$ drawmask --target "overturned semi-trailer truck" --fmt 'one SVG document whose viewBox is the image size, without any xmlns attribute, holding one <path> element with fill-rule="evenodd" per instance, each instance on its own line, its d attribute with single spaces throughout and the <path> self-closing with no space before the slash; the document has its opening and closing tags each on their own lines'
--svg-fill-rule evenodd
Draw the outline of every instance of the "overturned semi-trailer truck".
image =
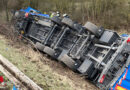
<svg viewBox="0 0 130 90">
<path fill-rule="evenodd" d="M 76 72 L 85 76 L 96 85 L 100 88 L 106 90 L 106 89 L 117 90 L 129 90 L 130 88 L 130 36 L 124 37 L 119 35 L 115 32 L 111 30 L 107 29 L 102 28 L 104 27 L 99 27 L 95 25 L 90 22 L 86 22 L 86 24 L 82 26 L 82 25 L 74 21 L 67 17 L 59 17 L 55 16 L 51 18 L 45 15 L 46 16 L 39 14 L 35 13 L 40 11 L 32 9 L 36 12 L 26 12 L 26 9 L 24 10 L 17 11 L 14 15 L 15 19 L 15 27 L 18 32 L 25 37 L 33 41 L 36 47 L 41 51 L 46 53 L 54 58 L 59 61 L 63 63 L 71 69 Z"/>
</svg>

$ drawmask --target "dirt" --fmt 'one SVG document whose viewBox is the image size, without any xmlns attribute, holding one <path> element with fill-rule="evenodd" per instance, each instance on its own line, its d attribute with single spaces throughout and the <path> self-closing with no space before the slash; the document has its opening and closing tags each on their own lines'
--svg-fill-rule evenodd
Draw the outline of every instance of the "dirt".
<svg viewBox="0 0 130 90">
<path fill-rule="evenodd" d="M 46 54 L 42 55 L 44 56 L 44 60 L 43 63 L 47 65 L 53 69 L 53 71 L 55 71 L 57 73 L 70 79 L 76 87 L 78 87 L 82 90 L 89 90 L 87 89 L 92 90 L 98 90 L 95 86 L 86 79 L 84 79 L 86 78 L 82 76 L 77 73 L 76 73 L 72 71 L 67 67 L 61 63 L 53 60 L 54 59 L 52 59 L 48 57 L 44 55 Z M 78 88 L 75 90 L 80 90 Z"/>
<path fill-rule="evenodd" d="M 29 47 L 33 47 L 25 41 L 20 39 L 19 40 L 16 34 L 14 38 L 13 29 L 12 31 L 13 27 L 12 26 L 5 24 L 0 24 L 0 33 L 2 36 L 2 38 L 4 34 L 4 38 L 2 39 L 7 39 L 5 40 L 9 42 L 7 44 L 12 47 L 17 49 L 17 52 L 22 54 L 23 55 L 33 63 L 36 64 L 39 69 L 43 69 L 43 65 L 46 65 L 50 67 L 48 68 L 51 68 L 53 73 L 60 77 L 60 79 L 59 81 L 67 80 L 65 81 L 70 84 L 71 87 L 72 85 L 73 90 L 100 90 L 90 82 L 84 77 L 79 74 L 72 71 L 64 65 L 61 63 L 55 60 L 43 53 L 40 53 L 40 52 L 36 50 L 36 51 Z M 25 73 L 29 71 L 23 66 L 24 70 Z M 41 86 L 43 86 L 40 83 L 38 84 Z M 34 78 L 31 79 L 35 80 Z M 68 89 L 63 89 L 66 90 Z M 18 64 L 17 62 L 16 64 Z"/>
</svg>

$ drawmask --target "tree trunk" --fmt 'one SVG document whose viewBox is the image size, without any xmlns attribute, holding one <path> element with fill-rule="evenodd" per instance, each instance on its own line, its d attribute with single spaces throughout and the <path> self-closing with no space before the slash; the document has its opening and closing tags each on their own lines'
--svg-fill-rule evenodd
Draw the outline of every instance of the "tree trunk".
<svg viewBox="0 0 130 90">
<path fill-rule="evenodd" d="M 6 17 L 6 21 L 10 21 L 9 20 L 8 8 L 7 4 L 8 0 L 3 0 L 3 4 L 5 11 Z"/>
</svg>

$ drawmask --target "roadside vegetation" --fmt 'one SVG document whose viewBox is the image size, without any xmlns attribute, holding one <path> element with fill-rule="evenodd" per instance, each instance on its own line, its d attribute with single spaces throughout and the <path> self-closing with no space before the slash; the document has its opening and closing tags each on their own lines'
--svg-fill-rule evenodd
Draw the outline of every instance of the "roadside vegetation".
<svg viewBox="0 0 130 90">
<path fill-rule="evenodd" d="M 91 21 L 94 23 L 98 24 L 99 26 L 103 26 L 106 28 L 117 30 L 126 30 L 128 33 L 130 30 L 130 0 L 0 0 L 0 12 L 1 16 L 0 18 L 5 21 L 5 18 L 8 22 L 11 18 L 10 10 L 15 10 L 28 7 L 29 6 L 38 10 L 39 10 L 44 13 L 51 14 L 51 12 L 55 12 L 58 11 L 62 13 L 62 14 L 65 13 L 69 14 L 71 17 L 72 18 L 80 23 L 84 24 L 87 21 Z"/>
<path fill-rule="evenodd" d="M 37 56 L 41 56 L 37 53 L 36 52 L 34 56 L 33 53 L 34 55 L 34 51 L 30 49 L 31 50 L 25 50 L 24 47 L 22 51 L 26 52 L 23 54 L 19 52 L 21 52 L 20 48 L 18 49 L 13 48 L 10 44 L 8 44 L 6 40 L 5 41 L 4 36 L 0 36 L 0 54 L 1 54 L 13 63 L 17 67 L 28 76 L 33 80 L 40 86 L 46 90 L 75 90 L 72 87 L 72 82 L 68 80 L 70 79 L 64 78 L 64 77 L 57 74 L 53 71 L 52 70 L 50 67 L 41 63 L 43 62 L 37 61 L 39 59 L 35 59 L 39 57 Z M 31 57 L 32 56 L 34 57 Z M 31 59 L 28 59 L 29 58 Z"/>
</svg>

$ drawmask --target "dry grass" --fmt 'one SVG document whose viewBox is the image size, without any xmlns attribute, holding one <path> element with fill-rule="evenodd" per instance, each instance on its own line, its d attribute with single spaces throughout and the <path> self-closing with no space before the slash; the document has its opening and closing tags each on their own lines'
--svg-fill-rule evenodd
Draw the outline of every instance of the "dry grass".
<svg viewBox="0 0 130 90">
<path fill-rule="evenodd" d="M 65 70 L 61 65 L 60 67 L 62 67 L 61 69 L 56 67 L 59 65 L 57 62 L 53 61 L 52 62 L 47 58 L 38 52 L 34 51 L 30 46 L 31 45 L 26 45 L 20 42 L 18 43 L 12 44 L 14 43 L 7 39 L 6 40 L 4 36 L 0 36 L 0 53 L 8 59 L 15 65 L 23 72 L 33 80 L 45 90 L 86 90 L 86 88 L 89 88 L 89 90 L 96 90 L 96 89 L 93 85 L 89 84 L 86 80 L 79 79 L 79 82 L 76 78 L 75 80 L 71 80 L 74 79 L 73 77 L 78 78 L 77 77 L 77 76 L 75 77 L 75 75 L 71 75 L 71 73 L 69 77 L 61 73 L 67 73 L 67 74 L 71 71 L 67 72 L 69 70 Z M 58 73 L 55 71 L 60 70 L 60 73 Z M 77 81 L 80 84 L 75 83 L 73 83 Z M 51 65 L 48 64 L 52 63 L 51 64 Z"/>
<path fill-rule="evenodd" d="M 14 64 L 22 71 L 28 76 L 38 83 L 40 86 L 44 88 L 44 90 L 73 90 L 73 86 L 72 82 L 68 79 L 64 77 L 54 73 L 48 66 L 43 64 L 39 59 L 38 61 L 38 57 L 41 55 L 37 53 L 36 52 L 35 54 L 33 50 L 28 50 L 23 48 L 19 49 L 16 49 L 14 48 L 10 45 L 6 43 L 3 37 L 0 37 L 1 41 L 0 39 L 0 53 L 7 58 Z M 20 53 L 23 52 L 25 53 Z"/>
</svg>

